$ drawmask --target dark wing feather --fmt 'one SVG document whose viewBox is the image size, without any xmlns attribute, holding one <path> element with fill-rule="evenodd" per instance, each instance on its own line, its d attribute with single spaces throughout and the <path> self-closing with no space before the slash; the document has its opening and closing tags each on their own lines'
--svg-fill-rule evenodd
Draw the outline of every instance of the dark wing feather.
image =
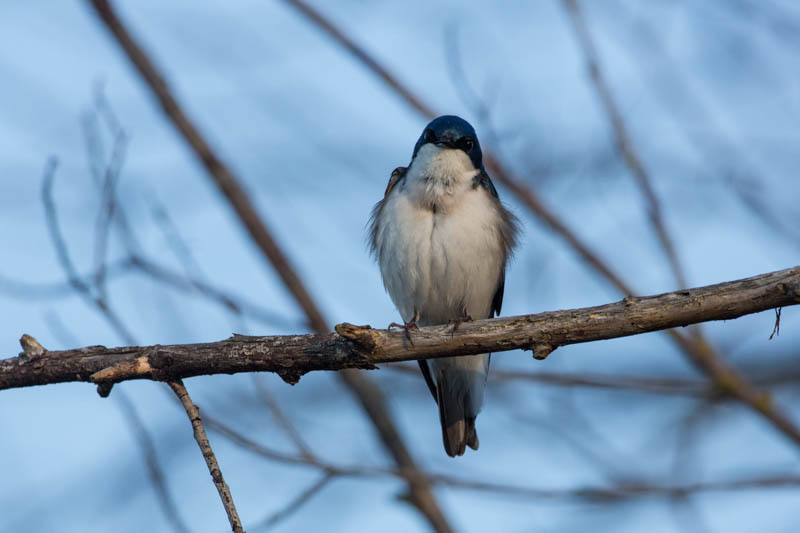
<svg viewBox="0 0 800 533">
<path fill-rule="evenodd" d="M 376 203 L 371 213 L 369 221 L 369 246 L 372 253 L 376 258 L 378 256 L 377 241 L 379 230 L 379 226 L 378 222 L 386 200 L 393 189 L 406 175 L 407 167 L 396 167 L 392 172 L 384 194 L 384 198 Z"/>
<path fill-rule="evenodd" d="M 503 270 L 500 277 L 498 286 L 495 293 L 492 301 L 491 312 L 493 316 L 499 316 L 501 311 L 504 293 L 505 273 Z"/>
<path fill-rule="evenodd" d="M 427 364 L 427 360 L 417 360 L 424 378 L 432 395 L 434 399 L 438 403 L 437 393 L 436 390 L 436 386 L 432 379 L 429 368 Z"/>
<path fill-rule="evenodd" d="M 401 179 L 405 177 L 407 171 L 407 167 L 396 167 L 392 172 L 384 194 L 384 199 L 387 197 L 393 188 Z"/>
<path fill-rule="evenodd" d="M 481 186 L 489 192 L 494 198 L 499 199 L 497 191 L 491 179 L 486 171 L 482 168 L 478 174 L 476 175 L 474 179 L 477 184 Z"/>
<path fill-rule="evenodd" d="M 514 215 L 503 206 L 499 199 L 498 193 L 491 179 L 484 168 L 474 178 L 474 187 L 481 187 L 490 193 L 492 197 L 496 200 L 496 207 L 499 211 L 502 221 L 500 228 L 500 236 L 502 240 L 504 257 L 503 264 L 505 264 L 511 255 L 513 250 L 517 243 L 517 239 L 519 231 L 519 221 Z M 504 293 L 505 275 L 505 268 L 500 274 L 496 291 L 493 297 L 491 308 L 491 312 L 493 316 L 499 316 L 501 311 Z"/>
</svg>

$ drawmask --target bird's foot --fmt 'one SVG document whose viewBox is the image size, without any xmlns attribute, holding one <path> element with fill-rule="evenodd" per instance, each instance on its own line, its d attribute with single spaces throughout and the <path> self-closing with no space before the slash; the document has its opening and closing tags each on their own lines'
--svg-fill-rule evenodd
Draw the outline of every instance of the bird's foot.
<svg viewBox="0 0 800 533">
<path fill-rule="evenodd" d="M 413 341 L 410 334 L 410 331 L 419 329 L 417 325 L 418 315 L 415 315 L 410 321 L 403 324 L 393 322 L 389 325 L 387 329 L 392 329 L 393 327 L 400 328 L 404 329 L 406 337 L 413 346 Z"/>
<path fill-rule="evenodd" d="M 448 321 L 448 325 L 452 325 L 453 327 L 451 331 L 451 339 L 457 331 L 460 325 L 465 322 L 469 322 L 473 321 L 472 317 L 466 314 L 464 316 L 458 319 Z"/>
</svg>

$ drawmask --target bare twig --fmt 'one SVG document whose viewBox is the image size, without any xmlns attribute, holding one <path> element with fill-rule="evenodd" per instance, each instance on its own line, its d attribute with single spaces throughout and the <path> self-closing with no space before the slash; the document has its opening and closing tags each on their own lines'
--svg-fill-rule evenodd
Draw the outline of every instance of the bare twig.
<svg viewBox="0 0 800 533">
<path fill-rule="evenodd" d="M 650 496 L 675 497 L 693 493 L 723 491 L 750 490 L 756 488 L 772 488 L 776 489 L 800 487 L 800 476 L 790 474 L 682 484 L 669 486 L 656 484 L 621 482 L 609 487 L 589 487 L 570 489 L 542 489 L 530 487 L 486 482 L 430 472 L 425 474 L 432 483 L 461 490 L 500 493 L 518 497 L 544 499 L 563 499 L 599 503 L 606 503 Z M 246 436 L 219 422 L 207 423 L 208 428 L 219 433 L 244 450 L 268 460 L 304 467 L 310 467 L 335 476 L 359 478 L 371 478 L 391 476 L 404 477 L 404 473 L 398 470 L 360 464 L 351 466 L 329 463 L 318 458 L 310 459 L 297 455 L 286 454 L 272 450 Z"/>
<path fill-rule="evenodd" d="M 578 387 L 604 389 L 612 391 L 637 392 L 648 394 L 672 396 L 686 396 L 716 400 L 735 399 L 722 393 L 719 388 L 704 380 L 673 377 L 661 377 L 627 374 L 616 374 L 585 372 L 553 372 L 543 371 L 509 370 L 494 368 L 489 377 L 489 383 L 498 385 L 510 382 L 529 382 L 546 386 L 568 388 Z M 769 387 L 795 385 L 800 381 L 800 373 L 792 369 L 777 368 L 770 371 L 757 374 L 743 370 L 752 382 L 761 386 Z M 399 362 L 385 367 L 390 371 L 416 377 L 420 374 L 417 366 Z"/>
<path fill-rule="evenodd" d="M 107 281 L 137 272 L 176 290 L 199 295 L 221 306 L 236 315 L 244 315 L 267 326 L 287 330 L 299 329 L 303 325 L 300 320 L 294 320 L 239 295 L 228 292 L 205 281 L 185 277 L 173 270 L 140 255 L 133 255 L 115 260 L 107 265 L 105 279 Z M 68 281 L 48 282 L 30 282 L 0 276 L 0 291 L 4 296 L 26 300 L 37 299 L 51 300 L 69 297 L 75 293 L 75 284 Z M 76 276 L 80 284 L 88 286 L 97 279 L 97 271 L 81 274 Z M 121 205 L 117 207 L 117 215 L 119 215 Z"/>
<path fill-rule="evenodd" d="M 166 82 L 153 63 L 124 26 L 107 0 L 90 0 L 90 3 L 149 86 L 160 103 L 165 114 L 179 131 L 193 150 L 254 239 L 268 258 L 272 265 L 300 306 L 309 317 L 311 325 L 316 329 L 326 329 L 323 317 L 302 282 L 273 238 L 266 225 L 258 214 L 247 193 L 228 167 L 217 156 L 200 132 L 191 121 L 171 92 Z"/>
<path fill-rule="evenodd" d="M 269 410 L 274 418 L 294 443 L 299 453 L 306 458 L 314 458 L 314 455 L 310 447 L 291 421 L 286 415 L 275 397 L 265 386 L 259 375 L 253 374 L 253 382 L 259 397 Z"/>
<path fill-rule="evenodd" d="M 163 473 L 158 462 L 154 445 L 148 431 L 139 417 L 131 401 L 123 392 L 119 390 L 118 402 L 131 430 L 138 442 L 150 475 L 151 481 L 159 497 L 157 499 L 166 517 L 176 532 L 186 532 L 188 529 L 179 514 L 174 501 L 167 487 Z M 23 349 L 19 356 L 25 360 L 31 362 L 43 356 L 47 351 L 37 340 L 29 335 L 23 335 L 20 340 L 20 344 Z M 67 336 L 72 337 L 68 332 L 64 330 Z"/>
<path fill-rule="evenodd" d="M 182 276 L 178 273 L 142 256 L 135 255 L 129 258 L 130 263 L 142 273 L 177 290 L 197 293 L 210 300 L 217 303 L 237 315 L 245 314 L 250 318 L 269 326 L 284 329 L 295 329 L 303 326 L 300 319 L 294 320 L 284 317 L 281 313 L 271 310 L 240 296 L 229 293 L 215 286 L 203 281 Z"/>
<path fill-rule="evenodd" d="M 626 128 L 625 123 L 601 68 L 597 52 L 577 0 L 561 0 L 567 10 L 587 61 L 591 79 L 611 124 L 619 151 L 641 190 L 648 206 L 651 224 L 670 263 L 676 282 L 684 288 L 687 284 L 677 253 L 662 216 L 660 204 L 652 186 L 650 176 L 635 149 Z M 694 329 L 689 336 L 673 337 L 683 348 L 690 361 L 714 380 L 717 385 L 742 401 L 752 409 L 768 418 L 775 426 L 796 443 L 800 445 L 800 430 L 786 416 L 783 412 L 765 400 L 766 395 L 758 390 L 748 381 L 736 373 L 722 358 L 705 338 L 699 329 Z"/>
<path fill-rule="evenodd" d="M 780 326 L 781 314 L 782 308 L 778 307 L 775 310 L 776 319 L 775 317 L 775 324 L 772 332 L 769 337 L 769 340 L 772 340 L 775 335 L 780 335 Z"/>
<path fill-rule="evenodd" d="M 635 150 L 624 121 L 600 66 L 596 48 L 584 20 L 577 0 L 562 0 L 569 14 L 586 60 L 592 82 L 600 98 L 604 110 L 611 124 L 618 150 L 641 190 L 647 204 L 650 221 L 669 262 L 675 278 L 680 288 L 687 287 L 688 284 L 672 240 L 666 227 L 660 204 L 652 185 L 649 173 Z"/>
<path fill-rule="evenodd" d="M 90 285 L 78 275 L 77 271 L 72 261 L 58 221 L 57 212 L 53 198 L 52 189 L 57 163 L 56 158 L 52 158 L 48 161 L 45 172 L 42 189 L 42 200 L 44 205 L 48 231 L 56 251 L 59 262 L 70 284 L 84 299 L 88 303 L 96 308 L 106 319 L 114 330 L 125 342 L 133 344 L 135 341 L 133 336 L 116 313 L 112 310 L 102 294 L 95 294 Z"/>
<path fill-rule="evenodd" d="M 152 216 L 165 239 L 168 245 L 168 248 L 180 263 L 187 278 L 193 278 L 203 282 L 206 281 L 205 277 L 200 266 L 195 259 L 189 247 L 183 238 L 165 206 L 158 201 L 155 194 L 150 194 L 150 209 Z"/>
<path fill-rule="evenodd" d="M 800 476 L 792 474 L 703 482 L 697 482 L 678 485 L 663 485 L 644 483 L 620 483 L 606 487 L 589 487 L 561 489 L 544 489 L 467 479 L 439 473 L 427 472 L 426 476 L 433 484 L 463 490 L 495 493 L 524 498 L 545 499 L 560 499 L 596 503 L 609 503 L 645 497 L 670 497 L 683 496 L 694 493 L 747 490 L 758 488 L 784 489 L 800 487 Z M 335 476 L 356 478 L 405 477 L 405 473 L 398 470 L 360 464 L 354 466 L 340 465 L 293 455 L 283 454 L 270 449 L 217 421 L 213 424 L 207 423 L 210 430 L 219 432 L 244 450 L 266 459 L 299 466 L 313 468 Z"/>
<path fill-rule="evenodd" d="M 151 481 L 158 494 L 158 498 L 161 502 L 168 520 L 177 532 L 188 532 L 189 530 L 179 513 L 171 494 L 167 489 L 165 477 L 158 463 L 155 446 L 144 424 L 138 414 L 133 403 L 123 391 L 119 390 L 114 395 L 128 422 L 128 426 L 136 439 L 144 455 Z"/>
<path fill-rule="evenodd" d="M 165 114 L 179 131 L 205 167 L 208 173 L 230 204 L 256 243 L 270 262 L 308 318 L 310 326 L 320 334 L 329 331 L 325 320 L 301 280 L 272 236 L 236 177 L 214 152 L 203 136 L 184 112 L 153 63 L 127 30 L 107 0 L 90 0 L 95 10 L 149 86 L 160 103 Z M 415 463 L 400 436 L 382 397 L 381 391 L 364 376 L 349 372 L 341 372 L 341 379 L 357 397 L 383 442 L 400 468 L 412 471 L 418 470 Z M 409 478 L 410 500 L 428 520 L 431 526 L 440 533 L 448 532 L 452 529 L 439 507 L 428 485 L 419 474 Z"/>
<path fill-rule="evenodd" d="M 41 282 L 32 282 L 0 276 L 0 293 L 10 298 L 26 300 L 39 299 L 60 299 L 75 295 L 75 284 L 69 281 Z M 133 267 L 127 258 L 108 263 L 106 275 L 107 279 L 131 272 Z M 86 274 L 76 274 L 79 283 L 87 286 L 97 277 L 97 271 Z"/>
<path fill-rule="evenodd" d="M 424 116 L 431 118 L 435 117 L 435 112 L 409 89 L 398 79 L 385 68 L 364 49 L 358 45 L 329 20 L 318 11 L 302 0 L 287 0 L 288 3 L 297 9 L 308 19 L 330 36 L 358 60 L 364 64 L 388 85 L 391 89 L 397 93 L 416 110 Z"/>
<path fill-rule="evenodd" d="M 48 228 L 62 266 L 71 285 L 86 301 L 90 303 L 103 315 L 120 337 L 131 344 L 135 343 L 134 337 L 110 307 L 104 290 L 101 285 L 105 283 L 105 275 L 95 277 L 93 286 L 80 278 L 70 258 L 66 243 L 60 230 L 55 205 L 52 196 L 52 185 L 56 164 L 52 158 L 46 170 L 42 191 L 42 196 L 45 207 Z M 200 446 L 227 512 L 233 531 L 242 531 L 240 522 L 231 498 L 204 432 L 197 408 L 191 404 L 188 394 L 180 381 L 168 383 L 181 401 L 189 416 L 195 433 L 195 438 Z M 152 477 L 158 493 L 167 494 L 165 485 L 157 463 L 151 460 L 155 451 L 151 448 L 142 448 Z M 160 500 L 171 523 L 182 525 L 180 521 L 176 522 L 177 512 L 173 506 L 171 497 Z M 124 409 L 134 430 L 143 428 L 130 409 Z M 97 392 L 104 397 L 109 395 L 113 383 L 99 383 Z M 115 210 L 109 207 L 108 218 L 104 219 L 105 225 L 110 225 Z M 105 201 L 114 204 L 114 194 L 112 186 Z M 31 336 L 22 336 L 25 341 L 26 337 L 36 341 Z M 103 252 L 100 257 L 105 261 Z M 194 413 L 189 409 L 194 408 Z"/>
<path fill-rule="evenodd" d="M 627 391 L 634 391 L 651 394 L 687 396 L 697 396 L 701 397 L 713 394 L 712 389 L 707 382 L 695 379 L 665 378 L 625 374 L 577 373 L 517 370 L 508 370 L 493 368 L 488 378 L 490 385 L 518 381 L 522 381 L 557 387 L 580 387 Z M 386 366 L 389 370 L 418 378 L 419 371 L 416 365 L 403 363 Z"/>
<path fill-rule="evenodd" d="M 265 518 L 259 523 L 249 528 L 252 530 L 267 529 L 273 527 L 287 518 L 305 504 L 315 495 L 328 485 L 336 476 L 332 473 L 326 472 L 315 482 L 300 493 L 283 507 Z"/>
<path fill-rule="evenodd" d="M 111 159 L 107 165 L 102 165 L 105 169 L 100 184 L 102 190 L 101 201 L 101 208 L 98 214 L 96 225 L 95 254 L 96 279 L 94 284 L 101 298 L 106 299 L 105 285 L 107 268 L 107 255 L 110 229 L 116 206 L 116 188 L 121 170 L 127 145 L 127 138 L 124 132 L 120 129 L 114 135 Z"/>
<path fill-rule="evenodd" d="M 731 133 L 730 129 L 722 124 L 717 113 L 701 102 L 702 98 L 684 78 L 678 65 L 666 49 L 656 26 L 638 10 L 632 10 L 627 3 L 619 3 L 618 8 L 629 10 L 621 17 L 633 19 L 638 48 L 648 47 L 631 56 L 643 69 L 647 67 L 648 73 L 640 78 L 649 82 L 652 90 L 661 96 L 664 104 L 673 108 L 666 111 L 674 117 L 682 110 L 675 106 L 675 100 L 682 100 L 684 118 L 689 117 L 691 122 L 704 125 L 703 130 L 714 130 L 714 136 L 700 134 L 696 128 L 686 126 L 685 120 L 679 122 L 689 143 L 696 147 L 698 154 L 714 173 L 724 180 L 726 190 L 734 192 L 740 202 L 750 210 L 752 215 L 771 231 L 786 237 L 786 243 L 797 247 L 800 243 L 797 220 L 797 212 L 791 213 L 785 209 L 777 209 L 773 202 L 755 189 L 761 171 L 751 157 L 747 157 L 748 147 L 737 141 Z M 768 11 L 764 2 L 752 5 L 759 5 L 759 15 L 763 16 Z M 656 63 L 662 68 L 653 70 Z M 758 22 L 756 16 L 751 22 Z"/>
<path fill-rule="evenodd" d="M 243 529 L 229 488 L 225 482 L 213 451 L 207 438 L 197 406 L 193 403 L 181 380 L 168 383 L 170 387 L 180 400 L 192 425 L 194 436 L 203 456 L 227 514 L 233 532 L 242 533 Z"/>
</svg>

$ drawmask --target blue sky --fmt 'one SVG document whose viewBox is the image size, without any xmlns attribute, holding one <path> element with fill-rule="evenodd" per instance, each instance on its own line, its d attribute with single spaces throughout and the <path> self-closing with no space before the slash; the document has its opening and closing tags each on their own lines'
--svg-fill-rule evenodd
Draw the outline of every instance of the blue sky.
<svg viewBox="0 0 800 533">
<path fill-rule="evenodd" d="M 216 341 L 235 332 L 265 334 L 302 331 L 300 312 L 104 28 L 82 2 L 6 2 L 0 9 L 0 251 L 0 354 L 14 356 L 22 333 L 32 334 L 49 349 L 124 342 L 79 296 L 44 297 L 24 286 L 64 282 L 48 233 L 39 193 L 46 159 L 55 154 L 59 161 L 53 192 L 72 257 L 81 272 L 91 272 L 100 199 L 90 175 L 81 120 L 90 109 L 99 85 L 129 138 L 117 194 L 144 254 L 176 270 L 182 267 L 152 212 L 163 205 L 208 282 L 284 316 L 280 325 L 241 320 L 197 294 L 179 293 L 136 273 L 112 277 L 109 298 L 140 344 Z M 364 244 L 364 225 L 393 168 L 406 163 L 425 121 L 290 7 L 280 2 L 141 2 L 115 2 L 123 19 L 154 57 L 186 109 L 241 180 L 330 321 L 385 325 L 398 319 Z M 616 0 L 585 4 L 584 12 L 632 138 L 651 175 L 692 286 L 724 281 L 797 265 L 800 245 L 797 127 L 800 110 L 800 41 L 793 36 L 800 14 L 792 2 L 707 3 Z M 412 2 L 376 5 L 354 0 L 320 8 L 441 113 L 456 113 L 472 121 L 483 141 L 644 295 L 675 289 L 667 263 L 653 238 L 639 192 L 619 158 L 565 11 L 558 2 L 510 2 L 499 5 Z M 481 450 L 452 462 L 441 449 L 436 411 L 420 377 L 383 370 L 369 374 L 383 385 L 410 447 L 431 471 L 547 489 L 609 484 L 619 474 L 654 480 L 710 480 L 761 472 L 798 473 L 797 450 L 755 416 L 731 404 L 712 407 L 700 425 L 685 472 L 673 471 L 678 429 L 697 401 L 617 392 L 491 382 L 487 406 L 480 419 Z M 88 384 L 68 384 L 0 392 L 0 531 L 169 531 L 117 398 L 102 400 Z M 712 531 L 794 531 L 798 495 L 788 490 L 710 494 L 692 498 L 693 516 L 657 498 L 618 507 L 520 498 L 441 488 L 436 492 L 458 531 L 585 531 L 587 527 L 618 531 L 685 531 L 686 517 Z M 503 313 L 510 315 L 604 303 L 620 297 L 501 187 L 500 195 L 523 220 L 525 237 L 508 274 Z M 226 520 L 183 415 L 157 383 L 122 384 L 145 423 L 182 516 L 193 531 L 224 531 Z M 261 376 L 320 456 L 344 464 L 386 465 L 385 455 L 350 397 L 329 374 L 317 374 L 290 388 L 274 376 Z M 425 523 L 397 498 L 403 485 L 393 480 L 339 479 L 276 528 L 280 531 L 424 531 Z M 542 364 L 517 351 L 492 358 L 495 369 L 560 372 L 601 372 L 693 377 L 695 373 L 662 334 L 562 348 Z M 317 479 L 314 470 L 267 462 L 212 434 L 219 460 L 246 524 L 254 524 Z M 186 383 L 201 408 L 267 445 L 290 451 L 292 446 L 257 399 L 251 375 L 193 378 Z M 705 327 L 730 360 L 750 372 L 797 360 L 798 313 L 786 308 L 779 339 L 767 341 L 775 318 L 771 312 Z M 488 122 L 463 98 L 464 81 L 490 106 Z M 775 399 L 798 419 L 796 389 L 781 388 Z M 781 222 L 776 229 L 746 205 L 744 195 Z M 126 253 L 116 230 L 109 244 L 112 260 Z M 615 468 L 587 459 L 584 448 L 598 450 Z"/>
</svg>

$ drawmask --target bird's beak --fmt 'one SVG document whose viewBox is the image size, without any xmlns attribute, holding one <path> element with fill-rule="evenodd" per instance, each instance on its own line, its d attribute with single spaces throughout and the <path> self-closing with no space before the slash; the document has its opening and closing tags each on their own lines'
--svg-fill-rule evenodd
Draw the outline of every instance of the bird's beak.
<svg viewBox="0 0 800 533">
<path fill-rule="evenodd" d="M 434 144 L 438 146 L 443 147 L 455 148 L 455 140 L 449 134 L 444 134 L 443 136 L 436 140 Z"/>
</svg>

